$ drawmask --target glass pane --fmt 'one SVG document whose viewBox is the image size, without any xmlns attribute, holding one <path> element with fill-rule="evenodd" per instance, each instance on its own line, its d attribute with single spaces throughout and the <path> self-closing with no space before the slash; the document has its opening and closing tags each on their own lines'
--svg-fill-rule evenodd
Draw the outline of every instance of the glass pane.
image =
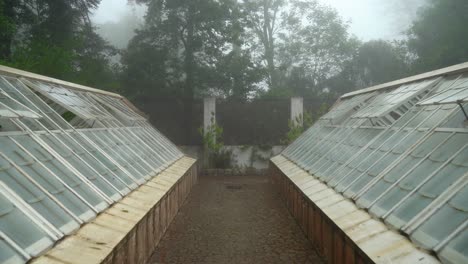
<svg viewBox="0 0 468 264">
<path fill-rule="evenodd" d="M 19 148 L 10 138 L 4 137 L 0 137 L 0 145 L 2 145 L 2 153 L 3 153 L 36 181 L 60 201 L 70 210 L 85 221 L 94 216 L 94 214 L 88 206 L 84 203 L 74 194 L 59 181 L 44 167 L 37 162 L 28 154 Z M 31 149 L 31 145 L 26 144 L 26 149 Z"/>
<path fill-rule="evenodd" d="M 451 234 L 455 229 L 468 220 L 468 198 L 468 187 L 464 187 L 463 189 L 419 227 L 412 235 L 412 239 L 427 248 L 431 249 Z"/>
<path fill-rule="evenodd" d="M 36 158 L 43 164 L 52 172 L 62 180 L 82 197 L 89 203 L 94 206 L 97 210 L 101 210 L 106 206 L 104 200 L 81 179 L 72 171 L 68 168 L 61 162 L 56 159 L 46 150 L 41 146 L 39 146 L 30 136 L 25 135 L 17 136 L 13 138 L 25 148 Z"/>
<path fill-rule="evenodd" d="M 19 246 L 32 255 L 36 255 L 52 245 L 53 241 L 42 229 L 29 219 L 27 215 L 20 210 L 20 209 L 1 193 L 0 194 L 0 230 L 11 239 Z"/>
</svg>

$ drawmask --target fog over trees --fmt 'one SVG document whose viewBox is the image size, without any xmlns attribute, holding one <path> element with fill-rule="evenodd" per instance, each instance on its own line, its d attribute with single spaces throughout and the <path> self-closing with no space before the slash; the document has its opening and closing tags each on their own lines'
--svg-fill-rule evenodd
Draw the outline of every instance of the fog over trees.
<svg viewBox="0 0 468 264">
<path fill-rule="evenodd" d="M 180 97 L 187 105 L 195 99 L 208 95 L 241 100 L 295 96 L 314 97 L 336 97 L 343 93 L 431 70 L 463 62 L 468 60 L 468 38 L 466 32 L 468 4 L 465 0 L 366 0 L 373 5 L 378 5 L 379 12 L 387 12 L 394 22 L 389 25 L 396 32 L 394 38 L 363 40 L 351 32 L 355 29 L 338 5 L 336 10 L 322 1 L 302 0 L 132 0 L 118 21 L 95 23 L 91 18 L 101 0 L 0 0 L 0 64 L 11 66 L 103 89 L 118 91 L 135 100 L 143 98 Z M 146 11 L 144 17 L 134 10 L 135 5 L 144 6 Z M 376 30 L 370 20 L 367 28 Z"/>
<path fill-rule="evenodd" d="M 134 9 L 129 8 L 125 13 L 120 15 L 120 20 L 115 22 L 111 21 L 104 23 L 96 23 L 96 32 L 106 40 L 112 45 L 119 49 L 126 49 L 130 40 L 136 35 L 135 30 L 140 29 L 143 25 L 144 21 L 143 17 L 139 16 Z"/>
</svg>

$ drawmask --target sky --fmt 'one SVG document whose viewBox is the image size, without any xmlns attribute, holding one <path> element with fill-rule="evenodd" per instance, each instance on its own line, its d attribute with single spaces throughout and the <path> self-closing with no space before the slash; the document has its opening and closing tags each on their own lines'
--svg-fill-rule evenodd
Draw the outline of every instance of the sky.
<svg viewBox="0 0 468 264">
<path fill-rule="evenodd" d="M 391 40 L 401 37 L 403 32 L 408 28 L 418 8 L 425 0 L 318 0 L 323 4 L 329 5 L 337 10 L 344 20 L 350 22 L 350 32 L 355 35 L 361 40 L 366 41 L 373 39 L 378 39 Z M 93 20 L 96 24 L 103 24 L 109 22 L 116 22 L 133 8 L 138 15 L 143 16 L 146 9 L 142 6 L 133 7 L 127 4 L 128 0 L 102 0 L 101 4 L 92 16 Z"/>
<path fill-rule="evenodd" d="M 336 9 L 343 19 L 350 23 L 350 32 L 359 38 L 365 41 L 373 39 L 381 39 L 390 40 L 401 37 L 410 25 L 417 12 L 418 8 L 422 6 L 425 0 L 318 0 L 323 4 L 328 5 Z"/>
<path fill-rule="evenodd" d="M 102 24 L 110 22 L 117 22 L 131 10 L 134 8 L 136 13 L 141 16 L 144 16 L 146 8 L 141 5 L 129 5 L 127 0 L 102 0 L 100 5 L 98 9 L 93 12 L 92 18 L 93 22 L 97 24 Z"/>
</svg>

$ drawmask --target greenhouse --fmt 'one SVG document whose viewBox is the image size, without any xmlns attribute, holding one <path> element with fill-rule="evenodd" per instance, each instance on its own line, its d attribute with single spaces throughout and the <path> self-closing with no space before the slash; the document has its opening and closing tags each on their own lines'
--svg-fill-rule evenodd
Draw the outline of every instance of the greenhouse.
<svg viewBox="0 0 468 264">
<path fill-rule="evenodd" d="M 267 176 L 277 189 L 305 236 L 327 263 L 467 263 L 468 256 L 468 64 L 462 64 L 345 94 L 309 129 L 277 156 L 271 159 Z M 146 115 L 120 95 L 5 67 L 0 67 L 0 263 L 147 263 L 198 179 L 197 161 L 188 156 L 150 124 Z M 243 188 L 230 184 L 230 190 Z"/>
<path fill-rule="evenodd" d="M 324 254 L 335 263 L 352 263 L 351 259 L 356 258 L 375 262 L 410 263 L 466 263 L 468 259 L 468 183 L 468 64 L 463 64 L 343 95 L 330 111 L 298 139 L 272 160 L 273 171 L 284 196 L 303 229 Z"/>
<path fill-rule="evenodd" d="M 24 263 L 33 258 L 49 253 L 36 261 L 48 263 L 54 259 L 60 261 L 63 250 L 49 251 L 58 241 L 69 235 L 57 248 L 66 243 L 75 243 L 65 254 L 68 259 L 87 256 L 86 263 L 106 261 L 114 248 L 107 239 L 112 238 L 115 247 L 128 248 L 136 244 L 135 236 L 154 241 L 176 211 L 178 198 L 183 199 L 196 179 L 196 170 L 192 170 L 195 160 L 186 157 L 166 138 L 146 121 L 145 117 L 124 98 L 118 95 L 1 66 L 0 71 L 0 234 L 0 263 Z M 150 224 L 146 213 L 132 213 L 130 218 L 121 216 L 135 207 L 139 210 L 158 210 Z M 148 233 L 148 226 L 153 226 L 153 219 L 161 221 L 154 233 Z M 143 259 L 149 256 L 132 252 L 133 256 Z M 131 263 L 138 261 L 126 255 L 126 260 Z M 92 244 L 95 252 L 86 254 Z M 80 229 L 87 221 L 91 223 Z M 138 244 L 140 250 L 143 246 Z"/>
</svg>

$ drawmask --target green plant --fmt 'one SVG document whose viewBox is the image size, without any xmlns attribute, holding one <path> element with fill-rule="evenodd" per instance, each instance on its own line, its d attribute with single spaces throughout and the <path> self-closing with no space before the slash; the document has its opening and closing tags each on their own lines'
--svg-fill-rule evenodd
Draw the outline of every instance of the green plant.
<svg viewBox="0 0 468 264">
<path fill-rule="evenodd" d="M 69 122 L 75 118 L 77 116 L 73 113 L 74 112 L 68 111 L 64 113 L 63 112 L 62 117 L 68 122 Z"/>
<path fill-rule="evenodd" d="M 203 138 L 203 142 L 204 146 L 208 151 L 212 153 L 216 153 L 220 151 L 224 146 L 224 145 L 221 139 L 222 139 L 223 128 L 219 126 L 215 123 L 214 113 L 212 113 L 211 121 L 211 125 L 207 127 L 206 131 L 202 126 L 198 130 L 200 134 Z"/>
<path fill-rule="evenodd" d="M 206 130 L 201 126 L 198 130 L 203 139 L 204 148 L 207 154 L 206 158 L 208 159 L 208 166 L 212 168 L 230 168 L 232 157 L 232 151 L 230 150 L 224 149 L 224 143 L 222 142 L 222 138 L 223 128 L 217 125 L 215 121 L 214 113 L 210 113 L 212 114 L 211 120 L 211 124 Z"/>
<path fill-rule="evenodd" d="M 210 158 L 210 163 L 213 168 L 224 169 L 226 169 L 231 168 L 233 155 L 231 150 L 225 149 L 221 149 L 220 151 L 216 153 L 212 153 L 211 157 Z"/>
<path fill-rule="evenodd" d="M 288 123 L 289 130 L 286 135 L 286 139 L 282 140 L 282 144 L 287 145 L 288 145 L 298 138 L 302 133 L 314 123 L 314 120 L 311 113 L 305 111 L 304 115 L 300 115 L 295 118 L 295 120 L 289 120 Z"/>
<path fill-rule="evenodd" d="M 286 138 L 281 141 L 282 144 L 287 145 L 291 144 L 294 141 L 306 130 L 310 127 L 324 114 L 328 111 L 330 105 L 323 103 L 315 113 L 309 112 L 304 112 L 304 115 L 297 116 L 295 120 L 289 120 L 288 123 L 289 130 L 286 135 Z"/>
</svg>

